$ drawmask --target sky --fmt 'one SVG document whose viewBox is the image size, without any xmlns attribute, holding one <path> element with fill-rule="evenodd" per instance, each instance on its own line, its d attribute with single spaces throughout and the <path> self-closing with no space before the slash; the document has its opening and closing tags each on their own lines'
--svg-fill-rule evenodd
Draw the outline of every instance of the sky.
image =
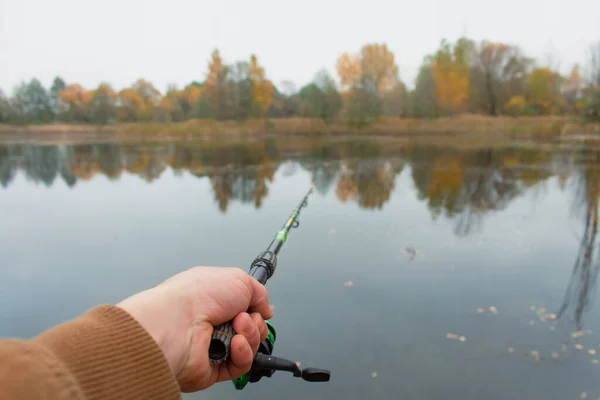
<svg viewBox="0 0 600 400">
<path fill-rule="evenodd" d="M 527 54 L 543 64 L 549 60 L 565 72 L 578 62 L 583 63 L 590 43 L 600 39 L 600 0 L 508 0 L 498 1 L 476 0 L 306 0 L 300 1 L 266 0 L 225 0 L 209 2 L 205 0 L 114 0 L 94 1 L 72 0 L 0 0 L 0 88 L 10 94 L 16 85 L 36 77 L 47 87 L 58 74 L 68 83 L 77 82 L 88 88 L 96 87 L 101 82 L 109 82 L 117 91 L 140 78 L 150 80 L 163 93 L 170 83 L 181 87 L 195 80 L 204 81 L 211 52 L 217 47 L 226 63 L 249 59 L 251 54 L 256 54 L 268 77 L 278 86 L 284 81 L 291 81 L 298 87 L 310 82 L 319 69 L 326 68 L 335 76 L 335 60 L 343 52 L 358 52 L 366 43 L 386 43 L 395 56 L 401 79 L 408 87 L 412 87 L 423 58 L 437 49 L 443 38 L 453 41 L 464 35 L 478 41 L 485 39 L 518 45 Z"/>
</svg>

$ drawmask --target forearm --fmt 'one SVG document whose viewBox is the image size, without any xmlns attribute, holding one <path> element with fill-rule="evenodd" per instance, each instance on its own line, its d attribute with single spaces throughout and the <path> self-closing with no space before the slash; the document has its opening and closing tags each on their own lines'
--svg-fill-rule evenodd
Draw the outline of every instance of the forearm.
<svg viewBox="0 0 600 400">
<path fill-rule="evenodd" d="M 130 315 L 119 307 L 107 305 L 96 307 L 78 318 L 50 329 L 29 341 L 19 340 L 0 340 L 0 386 L 6 400 L 35 398 L 92 400 L 99 399 L 180 399 L 180 388 L 159 346 L 144 328 Z"/>
</svg>

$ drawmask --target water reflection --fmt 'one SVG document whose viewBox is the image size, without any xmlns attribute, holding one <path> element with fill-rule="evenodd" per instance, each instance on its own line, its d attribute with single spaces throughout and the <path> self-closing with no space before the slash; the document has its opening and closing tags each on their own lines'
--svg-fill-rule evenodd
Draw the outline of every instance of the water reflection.
<svg viewBox="0 0 600 400">
<path fill-rule="evenodd" d="M 425 201 L 433 217 L 443 215 L 455 219 L 455 234 L 464 236 L 481 223 L 482 217 L 493 211 L 502 210 L 526 189 L 539 184 L 553 176 L 559 176 L 562 189 L 575 171 L 566 167 L 577 154 L 545 150 L 512 148 L 467 150 L 430 147 L 389 146 L 385 143 L 365 140 L 355 140 L 332 143 L 318 142 L 298 148 L 286 143 L 281 144 L 271 141 L 229 144 L 184 143 L 178 144 L 145 144 L 141 145 L 109 143 L 54 146 L 32 145 L 0 146 L 0 182 L 3 188 L 9 188 L 16 174 L 21 171 L 29 181 L 50 186 L 59 178 L 74 189 L 79 181 L 88 181 L 99 175 L 116 181 L 125 173 L 133 174 L 150 183 L 158 179 L 169 168 L 177 174 L 188 173 L 199 178 L 209 178 L 217 207 L 223 212 L 227 211 L 230 201 L 235 200 L 260 208 L 269 191 L 269 187 L 278 169 L 285 164 L 284 176 L 290 176 L 300 168 L 310 172 L 318 192 L 324 195 L 333 189 L 340 203 L 355 202 L 363 209 L 381 209 L 389 202 L 398 175 L 409 165 L 413 182 L 420 199 Z M 590 184 L 593 172 L 588 171 L 583 175 L 576 175 L 584 189 Z M 597 162 L 588 156 L 592 163 Z"/>
<path fill-rule="evenodd" d="M 584 229 L 580 241 L 578 254 L 574 264 L 571 277 L 566 292 L 564 301 L 557 314 L 559 319 L 566 319 L 568 323 L 572 323 L 577 331 L 582 329 L 582 317 L 584 312 L 590 308 L 590 297 L 596 284 L 600 262 L 597 255 L 598 213 L 598 205 L 600 197 L 600 152 L 590 152 L 583 150 L 581 156 L 589 161 L 577 168 L 574 178 L 575 193 L 574 210 L 583 220 Z"/>
</svg>

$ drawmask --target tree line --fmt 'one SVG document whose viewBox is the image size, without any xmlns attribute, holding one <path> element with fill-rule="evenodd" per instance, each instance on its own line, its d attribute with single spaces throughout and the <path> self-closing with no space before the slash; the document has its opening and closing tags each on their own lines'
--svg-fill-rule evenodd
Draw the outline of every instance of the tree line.
<svg viewBox="0 0 600 400">
<path fill-rule="evenodd" d="M 490 41 L 477 42 L 468 38 L 461 38 L 453 43 L 443 39 L 437 51 L 424 58 L 413 88 L 409 90 L 399 77 L 399 68 L 395 56 L 384 43 L 365 44 L 357 53 L 343 52 L 336 61 L 337 80 L 324 69 L 317 72 L 312 82 L 298 89 L 292 82 L 283 82 L 278 86 L 268 79 L 265 69 L 254 54 L 249 59 L 226 64 L 218 50 L 213 50 L 203 80 L 193 81 L 181 89 L 171 84 L 163 94 L 149 81 L 140 78 L 130 86 L 117 91 L 108 83 L 101 83 L 96 89 L 88 89 L 77 83 L 67 83 L 60 77 L 55 78 L 50 88 L 46 88 L 35 78 L 16 87 L 10 96 L 0 90 L 0 123 L 21 124 L 42 124 L 56 122 L 105 124 L 119 122 L 174 122 L 192 119 L 241 120 L 252 118 L 283 118 L 304 117 L 361 124 L 372 122 L 383 116 L 410 118 L 434 118 L 466 113 L 519 116 L 554 115 L 579 115 L 591 120 L 600 120 L 600 40 L 591 46 L 584 65 L 575 64 L 566 77 L 551 65 L 543 65 L 525 54 L 518 46 Z"/>
</svg>

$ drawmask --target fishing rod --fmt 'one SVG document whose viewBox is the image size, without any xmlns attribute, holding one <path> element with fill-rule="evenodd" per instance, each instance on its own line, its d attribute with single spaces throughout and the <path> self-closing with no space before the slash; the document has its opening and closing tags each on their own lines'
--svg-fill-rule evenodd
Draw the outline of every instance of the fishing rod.
<svg viewBox="0 0 600 400">
<path fill-rule="evenodd" d="M 268 332 L 266 339 L 260 343 L 258 351 L 254 358 L 249 372 L 233 381 L 235 388 L 241 390 L 250 382 L 257 382 L 263 377 L 271 377 L 276 370 L 292 372 L 294 377 L 301 377 L 304 381 L 315 382 L 328 382 L 331 374 L 328 370 L 313 368 L 306 368 L 301 370 L 296 362 L 271 355 L 274 347 L 276 336 L 275 328 L 270 321 L 266 321 Z M 250 266 L 248 274 L 263 285 L 271 278 L 275 271 L 277 263 L 277 256 L 285 243 L 291 229 L 299 227 L 299 215 L 301 210 L 308 205 L 308 198 L 316 185 L 312 183 L 311 187 L 300 203 L 292 212 L 285 224 L 277 233 L 268 248 L 257 256 Z M 224 362 L 229 356 L 230 352 L 231 340 L 235 334 L 231 320 L 214 328 L 209 348 L 209 361 L 212 365 Z"/>
</svg>

